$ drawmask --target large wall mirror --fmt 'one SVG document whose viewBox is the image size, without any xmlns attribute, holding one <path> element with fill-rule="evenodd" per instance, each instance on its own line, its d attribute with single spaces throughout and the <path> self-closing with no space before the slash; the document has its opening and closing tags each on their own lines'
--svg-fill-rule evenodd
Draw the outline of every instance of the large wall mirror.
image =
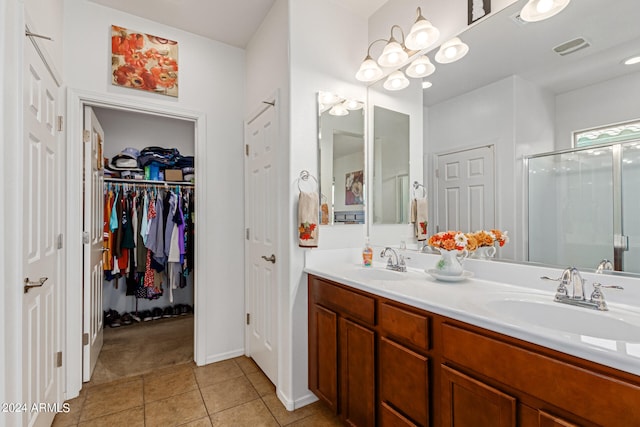
<svg viewBox="0 0 640 427">
<path fill-rule="evenodd" d="M 327 225 L 340 224 L 365 224 L 365 153 L 364 130 L 364 102 L 357 100 L 347 99 L 337 94 L 329 92 L 319 92 L 318 97 L 318 141 L 320 165 L 321 219 L 321 224 Z"/>
<path fill-rule="evenodd" d="M 527 0 L 519 0 L 458 35 L 469 47 L 469 53 L 459 61 L 449 64 L 438 64 L 434 59 L 437 48 L 427 54 L 436 66 L 436 72 L 427 78 L 433 85 L 424 90 L 416 84 L 394 94 L 372 85 L 368 96 L 393 98 L 408 109 L 411 98 L 421 110 L 421 114 L 409 114 L 413 126 L 414 117 L 420 122 L 424 155 L 424 183 L 429 191 L 429 234 L 447 227 L 446 217 L 438 211 L 438 160 L 449 153 L 461 153 L 484 147 L 493 147 L 495 210 L 482 228 L 496 227 L 510 232 L 511 241 L 497 252 L 497 257 L 523 262 L 543 262 L 564 266 L 565 258 L 539 260 L 531 258 L 541 250 L 530 251 L 531 244 L 540 234 L 530 231 L 530 217 L 540 218 L 540 207 L 546 206 L 544 226 L 550 236 L 569 231 L 574 234 L 565 238 L 590 235 L 593 231 L 586 225 L 580 230 L 565 227 L 568 213 L 579 210 L 582 216 L 597 216 L 599 211 L 584 198 L 576 196 L 594 191 L 597 187 L 589 176 L 571 179 L 574 197 L 566 198 L 566 191 L 536 191 L 542 198 L 532 201 L 528 196 L 529 181 L 526 160 L 542 153 L 572 149 L 572 132 L 640 119 L 640 64 L 624 66 L 623 61 L 640 53 L 640 10 L 635 0 L 617 0 L 606 4 L 593 0 L 572 1 L 560 14 L 542 22 L 522 23 L 517 16 Z M 546 239 L 544 254 L 559 253 L 571 249 L 558 246 L 561 239 Z M 628 234 L 638 226 L 630 225 L 622 233 L 627 235 L 630 251 L 640 248 L 640 237 Z M 571 259 L 578 268 L 595 268 L 593 260 L 601 258 L 598 254 L 588 259 Z M 602 239 L 583 238 L 580 245 L 602 245 Z M 571 163 L 554 160 L 554 168 L 570 168 Z M 614 205 L 613 195 L 603 194 L 598 197 Z M 371 103 L 397 111 L 403 111 L 381 103 Z M 602 251 L 602 258 L 609 257 L 613 250 Z M 566 210 L 566 202 L 581 204 Z M 470 226 L 461 221 L 459 227 L 466 231 Z M 405 233 L 396 235 L 395 242 L 405 237 Z M 599 155 L 597 150 L 581 155 Z M 626 188 L 637 186 L 632 182 L 626 182 Z M 409 160 L 415 162 L 416 156 L 412 153 Z M 636 142 L 627 140 L 627 148 Z M 614 244 L 614 235 L 606 239 Z M 368 110 L 373 121 L 373 107 Z M 422 174 L 414 179 L 422 181 Z M 371 235 L 376 235 L 375 224 Z"/>
</svg>

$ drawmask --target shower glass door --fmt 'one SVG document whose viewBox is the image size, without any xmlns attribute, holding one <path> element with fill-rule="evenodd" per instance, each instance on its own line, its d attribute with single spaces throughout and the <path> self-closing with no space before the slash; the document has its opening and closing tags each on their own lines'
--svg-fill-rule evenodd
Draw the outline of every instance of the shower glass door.
<svg viewBox="0 0 640 427">
<path fill-rule="evenodd" d="M 621 145 L 621 164 L 622 176 L 621 180 L 622 190 L 622 229 L 624 237 L 622 242 L 628 244 L 628 251 L 621 251 L 624 255 L 623 260 L 623 270 L 629 272 L 640 273 L 640 142 L 634 142 Z"/>
<path fill-rule="evenodd" d="M 611 146 L 544 154 L 528 158 L 528 261 L 546 264 L 594 269 L 602 259 L 614 260 L 614 205 L 613 150 Z"/>
</svg>

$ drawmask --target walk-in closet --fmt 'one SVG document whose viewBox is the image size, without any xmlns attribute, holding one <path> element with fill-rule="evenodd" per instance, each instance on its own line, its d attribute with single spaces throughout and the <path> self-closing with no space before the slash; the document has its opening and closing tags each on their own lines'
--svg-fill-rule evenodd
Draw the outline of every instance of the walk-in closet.
<svg viewBox="0 0 640 427">
<path fill-rule="evenodd" d="M 99 214 L 103 224 L 103 240 L 101 268 L 103 327 L 103 344 L 92 367 L 91 382 L 98 383 L 147 372 L 167 366 L 190 362 L 194 359 L 194 243 L 197 230 L 195 219 L 195 133 L 194 122 L 114 108 L 90 107 L 103 135 L 98 143 L 96 156 L 102 177 L 101 192 L 103 211 Z M 85 110 L 85 123 L 91 111 Z"/>
</svg>

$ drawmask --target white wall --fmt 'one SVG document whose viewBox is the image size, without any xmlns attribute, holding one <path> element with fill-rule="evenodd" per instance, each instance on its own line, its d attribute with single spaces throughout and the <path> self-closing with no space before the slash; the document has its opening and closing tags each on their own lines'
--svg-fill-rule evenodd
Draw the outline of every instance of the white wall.
<svg viewBox="0 0 640 427">
<path fill-rule="evenodd" d="M 65 79 L 70 88 L 161 106 L 163 108 L 173 107 L 188 111 L 203 112 L 206 117 L 206 157 L 195 161 L 207 167 L 206 182 L 200 181 L 206 190 L 206 200 L 209 204 L 202 211 L 210 213 L 197 221 L 197 238 L 207 240 L 206 265 L 196 265 L 196 274 L 216 279 L 202 280 L 196 303 L 205 313 L 205 342 L 201 343 L 205 347 L 206 361 L 210 362 L 243 353 L 244 347 L 243 227 L 243 125 L 245 92 L 244 79 L 244 51 L 227 45 L 82 0 L 64 0 Z M 174 98 L 113 86 L 110 81 L 110 27 L 113 24 L 179 41 L 179 98 Z"/>
<path fill-rule="evenodd" d="M 64 26 L 63 7 L 64 0 L 24 0 L 25 14 L 25 20 L 31 32 L 51 38 L 51 40 L 40 39 L 44 48 L 45 57 L 49 65 L 59 77 L 64 75 L 63 58 L 63 30 Z"/>
<path fill-rule="evenodd" d="M 637 120 L 640 116 L 640 72 L 634 72 L 621 77 L 556 96 L 556 144 L 555 149 L 559 150 L 572 147 L 572 132 L 632 120 Z"/>
</svg>

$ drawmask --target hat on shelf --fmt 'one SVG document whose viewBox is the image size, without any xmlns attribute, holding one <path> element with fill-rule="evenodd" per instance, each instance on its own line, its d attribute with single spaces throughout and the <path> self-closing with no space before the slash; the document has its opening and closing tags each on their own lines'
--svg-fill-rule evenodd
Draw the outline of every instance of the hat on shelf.
<svg viewBox="0 0 640 427">
<path fill-rule="evenodd" d="M 116 169 L 121 170 L 139 169 L 137 158 L 141 155 L 140 154 L 139 150 L 131 147 L 127 147 L 118 154 L 112 158 L 111 163 L 112 168 Z"/>
</svg>

